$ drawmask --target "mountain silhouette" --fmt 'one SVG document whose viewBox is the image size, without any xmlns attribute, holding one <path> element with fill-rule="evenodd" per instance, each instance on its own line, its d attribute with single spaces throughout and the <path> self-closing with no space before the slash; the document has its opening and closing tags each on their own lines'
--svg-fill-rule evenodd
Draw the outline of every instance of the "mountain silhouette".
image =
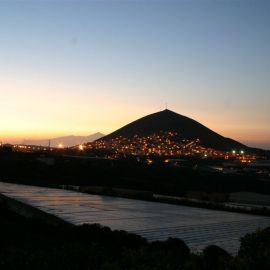
<svg viewBox="0 0 270 270">
<path fill-rule="evenodd" d="M 41 140 L 25 140 L 21 143 L 27 145 L 31 145 L 48 146 L 50 140 L 50 143 L 51 147 L 57 147 L 60 143 L 67 147 L 75 146 L 76 145 L 94 141 L 104 136 L 104 134 L 103 134 L 99 132 L 86 136 L 75 136 L 73 135 L 60 137 L 49 139 Z"/>
<path fill-rule="evenodd" d="M 137 120 L 115 131 L 108 135 L 101 138 L 103 140 L 107 140 L 115 138 L 120 136 L 130 138 L 135 135 L 142 136 L 147 136 L 162 131 L 166 131 L 177 132 L 180 137 L 192 140 L 199 139 L 202 145 L 206 147 L 212 148 L 218 150 L 226 151 L 230 151 L 234 149 L 239 150 L 249 150 L 253 152 L 259 150 L 247 147 L 247 146 L 229 138 L 224 137 L 213 131 L 196 121 L 190 118 L 176 113 L 167 109 L 162 111 L 148 115 Z"/>
</svg>

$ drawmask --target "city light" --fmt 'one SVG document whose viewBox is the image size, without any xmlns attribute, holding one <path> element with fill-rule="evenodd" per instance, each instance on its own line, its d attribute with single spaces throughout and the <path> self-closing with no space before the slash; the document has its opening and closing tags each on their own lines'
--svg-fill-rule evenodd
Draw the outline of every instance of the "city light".
<svg viewBox="0 0 270 270">
<path fill-rule="evenodd" d="M 202 146 L 199 139 L 194 139 L 192 140 L 184 138 L 176 132 L 160 131 L 160 132 L 146 136 L 140 136 L 136 135 L 130 138 L 119 136 L 119 137 L 107 140 L 99 140 L 92 143 L 88 143 L 85 147 L 95 150 L 103 150 L 111 152 L 115 154 L 133 155 L 140 156 L 193 156 L 218 157 L 223 156 L 223 152 L 213 149 Z"/>
<path fill-rule="evenodd" d="M 149 165 L 153 164 L 153 160 L 149 159 L 147 159 L 147 164 Z"/>
<path fill-rule="evenodd" d="M 58 147 L 60 149 L 64 148 L 64 146 L 61 142 L 60 144 L 59 142 Z"/>
<path fill-rule="evenodd" d="M 126 137 L 120 136 L 112 139 L 102 140 L 98 140 L 84 145 L 84 149 L 96 151 L 104 151 L 110 153 L 110 155 L 115 157 L 122 156 L 127 156 L 131 155 L 136 156 L 145 156 L 152 157 L 150 156 L 169 157 L 190 157 L 205 158 L 232 159 L 236 159 L 242 161 L 243 159 L 248 160 L 255 160 L 257 155 L 248 155 L 242 150 L 238 152 L 235 148 L 232 152 L 227 152 L 206 147 L 202 145 L 199 139 L 189 139 L 185 138 L 176 132 L 168 131 L 158 131 L 160 132 L 145 136 L 134 135 L 133 137 Z M 166 159 L 163 163 L 169 163 Z"/>
<path fill-rule="evenodd" d="M 83 149 L 84 151 L 84 146 L 82 144 L 78 146 L 78 149 L 82 151 Z"/>
<path fill-rule="evenodd" d="M 98 151 L 106 155 L 106 157 L 113 158 L 125 157 L 130 156 L 134 156 L 138 158 L 142 156 L 147 157 L 148 160 L 152 157 L 166 157 L 164 164 L 169 163 L 169 157 L 192 157 L 206 159 L 212 159 L 237 160 L 242 163 L 249 163 L 259 158 L 257 155 L 247 153 L 243 150 L 233 150 L 228 152 L 206 147 L 202 145 L 199 139 L 187 139 L 176 132 L 161 131 L 150 135 L 143 136 L 134 135 L 133 137 L 125 137 L 121 136 L 111 139 L 103 140 L 99 140 L 85 144 L 77 145 L 74 149 L 81 151 L 86 150 L 87 153 L 94 151 L 94 152 Z M 54 148 L 43 147 L 32 145 L 14 145 L 13 149 L 17 151 L 24 152 L 53 151 Z M 68 150 L 63 143 L 59 143 L 56 147 L 56 149 Z"/>
</svg>

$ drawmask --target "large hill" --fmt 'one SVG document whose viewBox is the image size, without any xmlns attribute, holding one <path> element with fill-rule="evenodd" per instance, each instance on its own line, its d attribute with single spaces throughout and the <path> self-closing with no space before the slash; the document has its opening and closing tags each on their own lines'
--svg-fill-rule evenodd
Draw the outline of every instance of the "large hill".
<svg viewBox="0 0 270 270">
<path fill-rule="evenodd" d="M 119 129 L 108 135 L 103 137 L 102 140 L 107 140 L 115 138 L 121 136 L 129 138 L 133 137 L 135 135 L 142 136 L 146 136 L 163 131 L 167 131 L 176 132 L 181 135 L 181 137 L 192 140 L 195 139 L 199 139 L 202 145 L 206 147 L 212 148 L 218 150 L 226 151 L 230 151 L 234 149 L 249 151 L 261 151 L 257 149 L 250 148 L 234 140 L 222 136 L 196 121 L 192 119 L 174 112 L 167 109 L 162 111 L 148 115 L 137 120 Z"/>
</svg>

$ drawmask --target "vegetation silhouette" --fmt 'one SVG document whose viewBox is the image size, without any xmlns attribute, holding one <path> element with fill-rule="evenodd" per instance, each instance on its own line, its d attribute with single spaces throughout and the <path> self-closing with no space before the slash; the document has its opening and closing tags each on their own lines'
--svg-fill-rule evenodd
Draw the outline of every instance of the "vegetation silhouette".
<svg viewBox="0 0 270 270">
<path fill-rule="evenodd" d="M 50 269 L 115 270 L 165 270 L 176 270 L 180 269 L 187 270 L 242 270 L 269 269 L 270 263 L 270 228 L 247 235 L 241 239 L 241 247 L 238 255 L 234 257 L 230 256 L 227 252 L 216 246 L 207 246 L 202 253 L 197 254 L 191 253 L 187 245 L 179 239 L 170 238 L 166 241 L 158 241 L 150 243 L 143 238 L 139 236 L 122 231 L 115 231 L 97 224 L 77 226 L 53 226 L 40 221 L 27 219 L 10 212 L 4 205 L 0 203 L 0 269 L 35 269 L 46 270 Z"/>
</svg>

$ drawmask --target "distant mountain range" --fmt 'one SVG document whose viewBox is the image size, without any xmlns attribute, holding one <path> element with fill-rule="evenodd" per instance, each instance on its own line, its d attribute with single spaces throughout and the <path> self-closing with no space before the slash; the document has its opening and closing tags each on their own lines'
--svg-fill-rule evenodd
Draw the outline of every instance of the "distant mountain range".
<svg viewBox="0 0 270 270">
<path fill-rule="evenodd" d="M 74 135 L 59 137 L 50 139 L 38 140 L 25 140 L 21 143 L 27 145 L 31 145 L 48 146 L 50 140 L 50 143 L 51 147 L 56 147 L 60 144 L 61 144 L 65 147 L 70 147 L 72 146 L 94 141 L 104 136 L 104 134 L 98 132 L 98 133 L 93 134 L 88 136 L 74 136 Z"/>
<path fill-rule="evenodd" d="M 258 149 L 249 147 L 241 143 L 229 138 L 224 137 L 217 133 L 211 130 L 205 126 L 194 120 L 185 116 L 179 114 L 167 109 L 162 111 L 148 115 L 137 120 L 115 131 L 108 135 L 101 138 L 103 140 L 109 140 L 120 136 L 130 138 L 135 135 L 142 136 L 146 136 L 163 131 L 167 131 L 176 132 L 180 135 L 179 138 L 181 137 L 192 140 L 199 139 L 203 146 L 223 151 L 242 150 L 259 153 L 263 153 L 265 151 Z"/>
</svg>

